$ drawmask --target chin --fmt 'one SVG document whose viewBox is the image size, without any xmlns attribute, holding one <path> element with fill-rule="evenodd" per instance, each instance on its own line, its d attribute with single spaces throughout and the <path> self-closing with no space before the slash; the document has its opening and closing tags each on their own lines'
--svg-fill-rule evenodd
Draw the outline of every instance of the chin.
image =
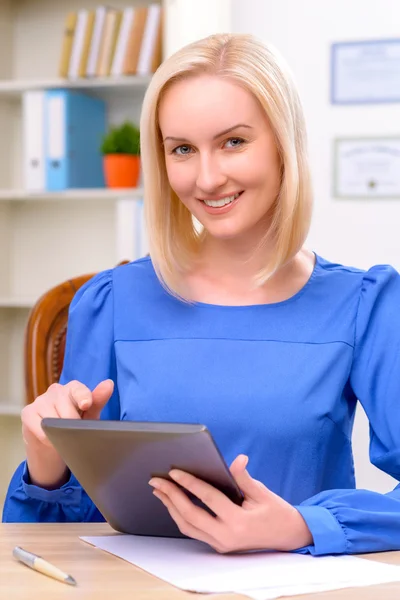
<svg viewBox="0 0 400 600">
<path fill-rule="evenodd" d="M 219 230 L 216 228 L 209 228 L 211 229 L 206 228 L 207 231 L 210 236 L 214 238 L 222 241 L 226 240 L 230 240 L 241 237 L 242 236 L 244 232 L 243 231 L 238 229 L 234 230 Z"/>
</svg>

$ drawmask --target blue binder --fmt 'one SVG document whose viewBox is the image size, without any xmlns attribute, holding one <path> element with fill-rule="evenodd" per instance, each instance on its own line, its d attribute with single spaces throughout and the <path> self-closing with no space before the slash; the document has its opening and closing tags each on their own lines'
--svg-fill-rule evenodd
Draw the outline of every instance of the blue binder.
<svg viewBox="0 0 400 600">
<path fill-rule="evenodd" d="M 68 90 L 47 90 L 45 94 L 45 146 L 46 168 L 45 179 L 47 191 L 65 190 L 71 188 L 96 188 L 105 186 L 102 159 L 100 149 L 102 137 L 106 130 L 106 107 L 105 102 L 82 93 Z"/>
</svg>

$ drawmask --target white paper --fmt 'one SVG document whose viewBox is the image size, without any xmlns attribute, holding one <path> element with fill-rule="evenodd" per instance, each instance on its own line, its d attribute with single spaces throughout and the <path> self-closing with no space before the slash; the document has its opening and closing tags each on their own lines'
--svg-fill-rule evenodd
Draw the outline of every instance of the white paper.
<svg viewBox="0 0 400 600">
<path fill-rule="evenodd" d="M 221 593 L 236 592 L 244 594 L 256 600 L 264 600 L 292 595 L 377 584 L 395 581 L 400 581 L 400 567 L 349 556 L 336 556 L 316 557 L 292 553 L 266 552 L 257 552 L 227 555 L 218 554 L 207 545 L 194 540 L 137 536 L 115 534 L 107 536 L 81 537 L 82 540 L 123 559 L 159 578 L 179 588 L 190 591 L 209 593 Z"/>
<path fill-rule="evenodd" d="M 310 584 L 302 586 L 281 586 L 278 588 L 270 588 L 255 590 L 240 590 L 240 594 L 245 595 L 254 600 L 273 600 L 277 598 L 295 596 L 336 590 L 348 588 L 361 587 L 371 585 L 363 581 L 353 582 L 350 585 L 349 583 L 321 584 L 314 585 Z M 385 583 L 380 581 L 374 583 Z"/>
</svg>

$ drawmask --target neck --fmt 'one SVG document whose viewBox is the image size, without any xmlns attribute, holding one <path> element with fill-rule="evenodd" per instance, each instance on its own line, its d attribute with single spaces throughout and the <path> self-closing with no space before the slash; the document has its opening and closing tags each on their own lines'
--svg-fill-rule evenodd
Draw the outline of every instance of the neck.
<svg viewBox="0 0 400 600">
<path fill-rule="evenodd" d="M 201 254 L 201 270 L 207 273 L 209 277 L 220 281 L 233 280 L 238 279 L 242 281 L 247 280 L 252 280 L 261 269 L 265 266 L 269 251 L 266 246 L 248 238 L 244 239 L 219 240 L 209 236 L 205 238 Z"/>
</svg>

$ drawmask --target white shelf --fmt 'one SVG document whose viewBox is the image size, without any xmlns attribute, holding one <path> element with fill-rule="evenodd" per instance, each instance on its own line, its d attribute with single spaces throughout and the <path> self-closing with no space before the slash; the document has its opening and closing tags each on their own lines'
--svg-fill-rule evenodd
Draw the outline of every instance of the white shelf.
<svg viewBox="0 0 400 600">
<path fill-rule="evenodd" d="M 84 78 L 73 80 L 58 78 L 41 79 L 5 80 L 0 80 L 0 96 L 11 97 L 17 97 L 27 91 L 42 89 L 59 89 L 57 88 L 100 91 L 104 91 L 112 89 L 117 90 L 121 90 L 129 88 L 135 88 L 144 92 L 151 79 L 151 74 L 146 76 L 100 77 L 90 79 Z"/>
<path fill-rule="evenodd" d="M 73 189 L 57 192 L 31 192 L 21 189 L 0 189 L 0 201 L 27 201 L 32 202 L 46 200 L 107 200 L 111 200 L 123 198 L 142 198 L 143 194 L 143 188 L 95 188 L 93 189 Z"/>
<path fill-rule="evenodd" d="M 16 404 L 11 403 L 5 404 L 7 403 L 1 403 L 0 401 L 0 417 L 3 416 L 9 416 L 20 417 L 21 411 L 23 407 L 22 405 L 15 403 Z"/>
<path fill-rule="evenodd" d="M 38 299 L 31 298 L 27 298 L 9 297 L 0 296 L 0 308 L 10 308 L 27 309 L 31 309 L 34 305 Z"/>
</svg>

